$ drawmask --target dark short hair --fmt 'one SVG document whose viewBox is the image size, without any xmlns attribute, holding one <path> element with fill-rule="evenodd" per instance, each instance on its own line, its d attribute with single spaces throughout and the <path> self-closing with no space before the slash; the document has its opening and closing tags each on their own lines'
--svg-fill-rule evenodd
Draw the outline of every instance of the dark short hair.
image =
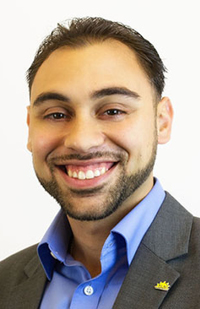
<svg viewBox="0 0 200 309">
<path fill-rule="evenodd" d="M 93 17 L 88 17 L 84 18 L 77 18 L 73 19 L 69 22 L 68 26 L 59 24 L 57 26 L 50 35 L 46 37 L 40 46 L 36 54 L 33 62 L 27 72 L 27 79 L 30 91 L 36 74 L 39 68 L 42 64 L 49 56 L 55 50 L 64 46 L 69 46 L 73 48 L 78 48 L 94 42 L 104 41 L 108 39 L 114 39 L 123 43 L 135 52 L 138 60 L 146 73 L 158 96 L 161 97 L 165 83 L 165 75 L 166 69 L 158 53 L 152 44 L 136 31 L 128 26 L 115 22 L 101 18 Z"/>
</svg>

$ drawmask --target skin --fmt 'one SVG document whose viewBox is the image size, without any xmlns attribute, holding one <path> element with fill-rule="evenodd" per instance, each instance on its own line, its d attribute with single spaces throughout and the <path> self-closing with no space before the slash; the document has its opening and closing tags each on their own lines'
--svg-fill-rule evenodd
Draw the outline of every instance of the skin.
<svg viewBox="0 0 200 309">
<path fill-rule="evenodd" d="M 143 182 L 125 197 L 121 202 L 118 208 L 108 215 L 104 215 L 110 206 L 108 202 L 113 191 L 115 196 L 119 190 L 116 184 L 142 172 L 154 158 L 157 144 L 166 143 L 170 137 L 173 112 L 170 100 L 166 97 L 161 100 L 155 109 L 155 92 L 134 53 L 126 45 L 114 40 L 108 40 L 102 43 L 98 43 L 75 49 L 65 47 L 54 51 L 38 70 L 31 89 L 31 103 L 28 109 L 27 121 L 29 129 L 28 149 L 32 152 L 34 168 L 40 182 L 47 183 L 51 182 L 58 187 L 64 204 L 69 203 L 67 207 L 71 209 L 71 214 L 66 211 L 73 233 L 73 256 L 87 267 L 93 277 L 100 272 L 100 257 L 101 249 L 111 229 L 134 207 L 149 193 L 153 185 L 153 172 L 149 171 Z M 73 179 L 67 176 L 60 167 L 70 165 L 78 169 L 94 169 L 101 164 L 107 164 L 110 168 L 104 175 L 88 180 Z M 101 91 L 112 88 L 112 92 Z M 91 220 L 83 220 L 87 217 Z M 55 93 L 60 96 L 55 97 Z"/>
</svg>

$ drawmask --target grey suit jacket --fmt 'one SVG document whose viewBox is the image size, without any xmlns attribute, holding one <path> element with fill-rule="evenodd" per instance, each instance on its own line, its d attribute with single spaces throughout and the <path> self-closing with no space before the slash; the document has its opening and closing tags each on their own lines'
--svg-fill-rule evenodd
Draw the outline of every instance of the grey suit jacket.
<svg viewBox="0 0 200 309">
<path fill-rule="evenodd" d="M 143 239 L 132 262 L 127 275 L 123 283 L 115 303 L 113 309 L 154 309 L 158 308 L 177 309 L 195 309 L 200 308 L 200 219 L 194 217 L 189 213 L 172 197 L 167 193 L 166 197 L 155 219 Z M 45 288 L 46 280 L 44 272 L 37 257 L 36 246 L 33 246 L 18 253 L 8 258 L 0 263 L 0 309 L 34 309 L 38 308 Z M 161 281 L 169 282 L 171 288 L 167 291 L 161 291 L 154 288 L 154 286 Z"/>
</svg>

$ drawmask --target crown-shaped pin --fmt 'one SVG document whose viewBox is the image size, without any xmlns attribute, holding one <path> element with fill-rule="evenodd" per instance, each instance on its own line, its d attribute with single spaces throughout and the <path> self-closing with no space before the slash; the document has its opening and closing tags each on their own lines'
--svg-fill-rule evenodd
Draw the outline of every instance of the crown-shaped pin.
<svg viewBox="0 0 200 309">
<path fill-rule="evenodd" d="M 156 286 L 154 286 L 155 289 L 163 291 L 168 291 L 170 288 L 169 282 L 163 281 L 165 282 L 160 281 Z"/>
</svg>

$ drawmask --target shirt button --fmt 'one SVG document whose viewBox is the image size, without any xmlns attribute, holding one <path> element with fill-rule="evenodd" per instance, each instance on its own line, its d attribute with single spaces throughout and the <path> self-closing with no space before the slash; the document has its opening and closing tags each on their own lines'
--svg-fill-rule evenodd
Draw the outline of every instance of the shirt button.
<svg viewBox="0 0 200 309">
<path fill-rule="evenodd" d="M 94 293 L 94 289 L 90 286 L 86 286 L 84 289 L 84 294 L 88 296 L 90 296 Z"/>
</svg>

